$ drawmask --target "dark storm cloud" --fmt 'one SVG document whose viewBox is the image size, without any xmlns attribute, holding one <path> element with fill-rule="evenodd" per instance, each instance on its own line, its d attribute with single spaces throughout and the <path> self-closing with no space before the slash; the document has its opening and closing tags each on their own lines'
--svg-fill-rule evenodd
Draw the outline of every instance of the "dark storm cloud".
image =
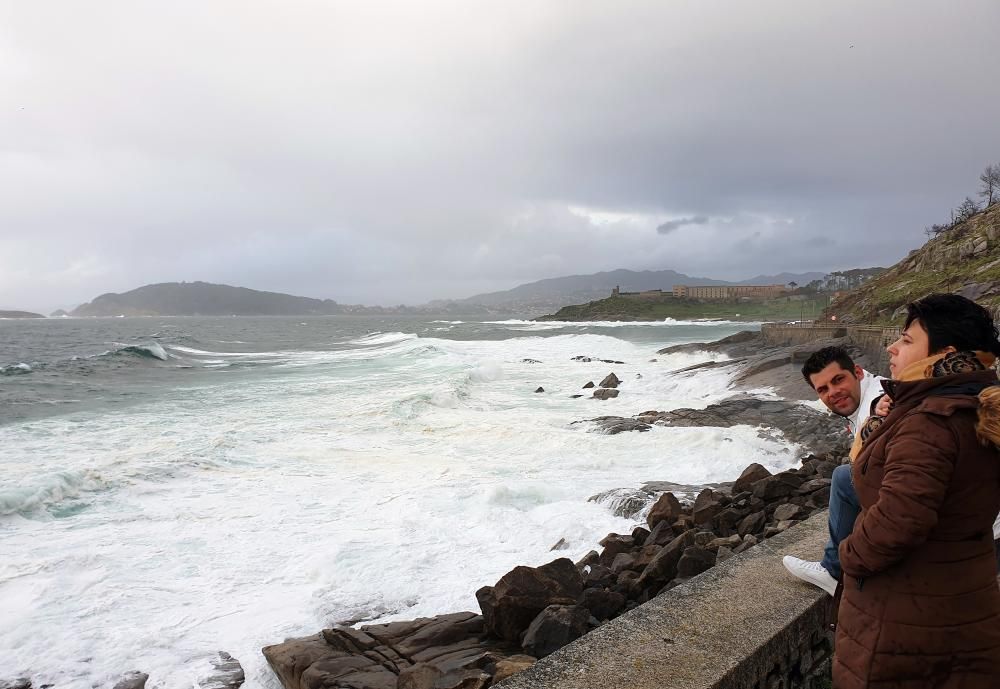
<svg viewBox="0 0 1000 689">
<path fill-rule="evenodd" d="M 202 279 L 356 302 L 390 304 L 472 294 L 540 278 L 618 268 L 664 268 L 723 278 L 893 263 L 923 240 L 922 227 L 947 218 L 950 208 L 974 191 L 981 168 L 1000 159 L 1000 94 L 987 86 L 1000 56 L 1000 5 L 995 0 L 804 3 L 795 0 L 569 3 L 370 2 L 108 2 L 0 1 L 0 306 L 46 309 L 157 281 Z M 695 231 L 667 231 L 683 219 L 703 219 Z"/>
<path fill-rule="evenodd" d="M 657 232 L 661 234 L 668 234 L 683 227 L 693 225 L 705 225 L 710 220 L 705 216 L 692 216 L 694 217 L 682 218 L 665 222 L 661 224 L 657 227 Z"/>
</svg>

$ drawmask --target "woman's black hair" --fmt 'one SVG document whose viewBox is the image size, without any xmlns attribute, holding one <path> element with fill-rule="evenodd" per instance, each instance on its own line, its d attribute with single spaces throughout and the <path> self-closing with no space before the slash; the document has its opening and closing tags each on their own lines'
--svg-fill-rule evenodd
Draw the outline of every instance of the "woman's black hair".
<svg viewBox="0 0 1000 689">
<path fill-rule="evenodd" d="M 907 305 L 907 314 L 904 329 L 910 326 L 913 321 L 918 320 L 927 333 L 929 342 L 929 353 L 934 354 L 950 346 L 959 351 L 985 351 L 1000 356 L 1000 339 L 991 312 L 975 302 L 956 294 L 932 294 Z"/>
</svg>

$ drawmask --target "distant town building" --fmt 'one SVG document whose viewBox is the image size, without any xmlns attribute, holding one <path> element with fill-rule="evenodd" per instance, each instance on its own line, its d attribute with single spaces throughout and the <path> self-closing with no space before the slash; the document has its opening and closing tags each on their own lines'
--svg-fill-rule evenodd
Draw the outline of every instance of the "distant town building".
<svg viewBox="0 0 1000 689">
<path fill-rule="evenodd" d="M 737 299 L 741 298 L 752 299 L 768 299 L 782 296 L 787 290 L 786 285 L 741 285 L 705 286 L 673 285 L 673 297 L 712 300 Z"/>
<path fill-rule="evenodd" d="M 612 296 L 618 296 L 633 299 L 660 300 L 670 298 L 673 296 L 670 292 L 664 292 L 658 289 L 654 290 L 647 290 L 639 292 L 622 292 L 619 285 L 612 289 Z"/>
</svg>

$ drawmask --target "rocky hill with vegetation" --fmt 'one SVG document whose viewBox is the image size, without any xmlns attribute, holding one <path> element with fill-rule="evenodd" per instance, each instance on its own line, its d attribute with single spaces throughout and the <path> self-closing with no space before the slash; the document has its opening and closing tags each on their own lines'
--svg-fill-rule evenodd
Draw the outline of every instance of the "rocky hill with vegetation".
<svg viewBox="0 0 1000 689">
<path fill-rule="evenodd" d="M 824 314 L 825 319 L 836 315 L 837 320 L 849 323 L 889 324 L 898 322 L 909 302 L 935 292 L 956 292 L 987 306 L 1000 307 L 1000 203 L 995 202 L 984 210 L 968 210 L 953 223 L 928 227 L 929 241 L 880 275 L 870 280 L 860 287 L 833 300 Z"/>
</svg>

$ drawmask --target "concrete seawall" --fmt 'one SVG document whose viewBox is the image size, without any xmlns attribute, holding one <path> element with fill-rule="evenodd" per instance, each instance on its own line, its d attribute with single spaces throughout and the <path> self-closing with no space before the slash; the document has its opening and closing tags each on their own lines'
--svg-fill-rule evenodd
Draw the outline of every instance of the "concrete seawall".
<svg viewBox="0 0 1000 689">
<path fill-rule="evenodd" d="M 792 578 L 783 568 L 780 558 L 787 553 L 812 560 L 819 555 L 827 537 L 827 511 L 822 512 L 611 621 L 496 686 L 508 689 L 764 689 L 775 687 L 807 689 L 824 685 L 819 678 L 828 671 L 833 644 L 826 623 L 830 597 L 816 588 Z"/>
<path fill-rule="evenodd" d="M 864 325 L 843 325 L 820 323 L 787 324 L 767 323 L 762 326 L 761 333 L 766 345 L 783 346 L 798 344 L 805 344 L 817 340 L 846 337 L 865 354 L 874 373 L 889 376 L 886 346 L 897 339 L 900 334 L 900 328 Z"/>
</svg>

